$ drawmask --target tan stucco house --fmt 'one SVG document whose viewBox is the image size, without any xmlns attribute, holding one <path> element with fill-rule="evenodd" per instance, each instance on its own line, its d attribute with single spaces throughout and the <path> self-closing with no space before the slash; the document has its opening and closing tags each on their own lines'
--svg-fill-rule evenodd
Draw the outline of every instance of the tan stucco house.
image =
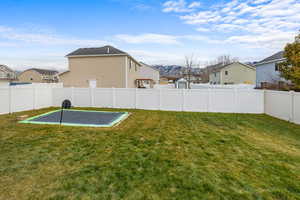
<svg viewBox="0 0 300 200">
<path fill-rule="evenodd" d="M 10 82 L 15 81 L 17 78 L 16 73 L 11 69 L 7 66 L 5 65 L 0 65 L 0 87 L 3 86 L 9 86 Z"/>
<path fill-rule="evenodd" d="M 245 64 L 238 62 L 235 62 L 228 64 L 214 69 L 209 75 L 209 80 L 210 84 L 226 84 L 224 85 L 231 84 L 253 84 L 253 86 L 256 82 L 256 71 L 255 67 Z"/>
<path fill-rule="evenodd" d="M 31 68 L 32 69 L 28 69 L 19 74 L 18 79 L 19 82 L 36 83 L 56 83 L 60 80 L 58 80 L 58 76 L 59 72 L 58 71 L 45 69 Z"/>
<path fill-rule="evenodd" d="M 131 56 L 129 54 L 111 46 L 105 46 L 98 48 L 81 48 L 67 55 L 69 66 L 69 70 L 59 75 L 61 81 L 65 87 L 87 87 L 112 88 L 110 87 L 119 88 L 136 88 L 136 81 L 139 77 L 140 68 L 142 65 Z"/>
<path fill-rule="evenodd" d="M 141 65 L 143 66 L 140 67 L 138 79 L 136 81 L 136 86 L 141 88 L 154 88 L 152 87 L 156 84 L 159 84 L 160 76 L 160 71 L 157 69 L 151 66 L 141 62 Z"/>
</svg>

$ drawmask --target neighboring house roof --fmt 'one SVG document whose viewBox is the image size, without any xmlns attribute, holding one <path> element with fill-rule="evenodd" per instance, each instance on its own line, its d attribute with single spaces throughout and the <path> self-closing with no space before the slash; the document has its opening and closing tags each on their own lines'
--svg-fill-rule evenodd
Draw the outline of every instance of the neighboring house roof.
<svg viewBox="0 0 300 200">
<path fill-rule="evenodd" d="M 215 65 L 215 67 L 212 72 L 213 73 L 218 72 L 225 68 L 230 66 L 231 65 L 235 63 L 237 63 L 245 67 L 247 67 L 251 69 L 255 70 L 255 67 L 254 67 L 250 65 L 239 62 L 233 62 L 228 64 L 221 66 L 223 65 L 219 64 Z"/>
<path fill-rule="evenodd" d="M 14 80 L 18 79 L 16 77 L 16 73 L 11 69 L 7 66 L 5 65 L 1 65 L 0 63 L 0 71 L 2 71 L 6 73 L 7 73 L 8 76 L 6 77 L 0 77 L 1 80 Z"/>
<path fill-rule="evenodd" d="M 41 69 L 35 68 L 30 68 L 32 69 L 28 69 L 21 73 L 25 73 L 24 72 L 32 70 L 37 72 L 41 75 L 55 75 L 59 73 L 58 71 L 54 70 Z"/>
<path fill-rule="evenodd" d="M 67 55 L 65 56 L 68 57 L 77 57 L 96 56 L 120 56 L 120 55 L 124 56 L 128 56 L 141 66 L 141 63 L 137 61 L 131 56 L 129 54 L 114 47 L 109 45 L 105 46 L 96 48 L 80 48 L 74 51 Z"/>
<path fill-rule="evenodd" d="M 141 64 L 154 70 L 160 72 L 160 70 L 159 70 L 154 67 L 149 65 L 142 62 L 140 62 Z"/>
<path fill-rule="evenodd" d="M 279 51 L 281 52 L 278 52 L 269 57 L 266 58 L 262 60 L 255 64 L 255 66 L 258 66 L 259 65 L 268 63 L 281 60 L 285 59 L 284 56 L 284 51 Z"/>
<path fill-rule="evenodd" d="M 66 70 L 68 71 L 65 71 L 59 74 L 59 76 L 61 76 L 70 72 L 70 70 Z"/>
</svg>

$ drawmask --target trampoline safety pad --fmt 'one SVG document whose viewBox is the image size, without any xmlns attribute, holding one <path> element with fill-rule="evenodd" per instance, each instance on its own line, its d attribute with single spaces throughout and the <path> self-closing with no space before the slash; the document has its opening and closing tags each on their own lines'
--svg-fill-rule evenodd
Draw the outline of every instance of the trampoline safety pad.
<svg viewBox="0 0 300 200">
<path fill-rule="evenodd" d="M 129 116 L 129 113 L 125 112 L 111 112 L 99 111 L 77 110 L 63 110 L 63 116 L 61 125 L 70 126 L 94 127 L 110 127 L 114 126 L 118 124 Z M 60 125 L 61 110 L 54 110 L 56 111 L 49 112 L 44 114 L 29 118 L 23 121 L 20 121 L 20 123 L 35 124 L 41 124 Z"/>
</svg>

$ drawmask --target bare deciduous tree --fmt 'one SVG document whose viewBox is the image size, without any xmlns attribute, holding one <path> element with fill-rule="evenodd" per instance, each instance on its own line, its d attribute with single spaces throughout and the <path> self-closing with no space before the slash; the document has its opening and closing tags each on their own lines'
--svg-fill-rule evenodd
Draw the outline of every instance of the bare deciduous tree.
<svg viewBox="0 0 300 200">
<path fill-rule="evenodd" d="M 193 75 L 193 71 L 192 68 L 195 67 L 199 66 L 199 64 L 195 59 L 193 54 L 189 56 L 185 56 L 185 64 L 186 68 L 184 74 L 186 75 L 188 83 L 188 89 L 191 89 L 191 76 Z"/>
</svg>

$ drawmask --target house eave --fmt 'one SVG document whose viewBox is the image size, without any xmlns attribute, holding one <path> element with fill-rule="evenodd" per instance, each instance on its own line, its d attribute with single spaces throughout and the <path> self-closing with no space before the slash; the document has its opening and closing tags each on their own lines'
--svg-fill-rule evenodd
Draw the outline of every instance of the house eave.
<svg viewBox="0 0 300 200">
<path fill-rule="evenodd" d="M 256 67 L 257 67 L 261 65 L 272 63 L 281 61 L 285 61 L 287 59 L 283 58 L 280 58 L 282 59 L 277 59 L 265 62 L 257 63 L 253 65 Z"/>
<path fill-rule="evenodd" d="M 74 58 L 79 57 L 77 58 L 84 57 L 106 57 L 121 56 L 127 56 L 133 60 L 140 66 L 141 66 L 143 65 L 131 56 L 128 54 L 104 54 L 106 55 L 100 54 L 97 54 L 93 55 L 68 55 L 64 57 L 70 58 Z"/>
</svg>

